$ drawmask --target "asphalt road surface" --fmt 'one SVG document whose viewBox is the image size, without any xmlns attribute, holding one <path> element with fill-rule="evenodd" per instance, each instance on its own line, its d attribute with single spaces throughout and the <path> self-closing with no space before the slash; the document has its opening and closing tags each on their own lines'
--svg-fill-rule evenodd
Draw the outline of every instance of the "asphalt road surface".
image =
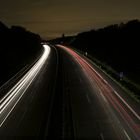
<svg viewBox="0 0 140 140">
<path fill-rule="evenodd" d="M 91 64 L 71 49 L 60 45 L 52 46 L 51 49 L 46 45 L 43 56 L 40 59 L 25 77 L 22 78 L 0 101 L 0 139 L 18 139 L 22 136 L 33 136 L 38 139 L 82 139 L 109 140 L 107 139 L 116 140 L 140 140 L 140 127 L 139 104 L 137 103 L 130 97 L 116 84 L 99 70 L 98 68 Z"/>
</svg>

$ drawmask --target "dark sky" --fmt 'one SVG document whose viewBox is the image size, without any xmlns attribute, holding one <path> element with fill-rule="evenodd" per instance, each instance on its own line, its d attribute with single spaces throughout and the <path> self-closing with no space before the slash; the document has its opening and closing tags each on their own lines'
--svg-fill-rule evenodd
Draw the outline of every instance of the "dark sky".
<svg viewBox="0 0 140 140">
<path fill-rule="evenodd" d="M 47 38 L 59 36 L 63 33 L 67 34 L 65 35 L 75 34 L 79 32 L 97 28 L 102 27 L 109 24 L 115 23 L 119 23 L 122 21 L 127 21 L 133 19 L 140 19 L 140 0 L 0 0 L 0 20 L 4 22 L 5 24 L 9 26 L 14 25 L 21 25 L 25 27 L 29 30 L 39 34 L 43 37 L 49 37 Z"/>
</svg>

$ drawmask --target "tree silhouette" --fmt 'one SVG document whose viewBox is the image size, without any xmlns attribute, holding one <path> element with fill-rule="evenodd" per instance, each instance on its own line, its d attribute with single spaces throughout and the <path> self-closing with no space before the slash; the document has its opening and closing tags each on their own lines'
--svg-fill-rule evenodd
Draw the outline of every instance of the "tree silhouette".
<svg viewBox="0 0 140 140">
<path fill-rule="evenodd" d="M 0 75 L 0 85 L 5 82 L 12 76 L 16 73 L 23 67 L 27 64 L 28 64 L 32 63 L 39 54 L 41 52 L 42 48 L 40 44 L 41 44 L 41 39 L 39 35 L 32 33 L 28 31 L 24 28 L 19 26 L 12 26 L 10 29 L 7 27 L 1 22 L 0 23 L 0 60 L 1 64 Z"/>
<path fill-rule="evenodd" d="M 84 51 L 86 50 L 87 51 L 93 56 L 106 63 L 112 67 L 119 72 L 124 71 L 126 75 L 130 77 L 140 83 L 140 79 L 138 78 L 140 75 L 140 65 L 139 61 L 140 59 L 139 55 L 140 39 L 140 24 L 139 20 L 133 20 L 123 24 L 125 23 L 110 25 L 108 26 L 97 30 L 93 30 L 86 32 L 81 33 L 77 35 L 75 39 L 71 44 L 74 47 L 80 49 Z"/>
</svg>

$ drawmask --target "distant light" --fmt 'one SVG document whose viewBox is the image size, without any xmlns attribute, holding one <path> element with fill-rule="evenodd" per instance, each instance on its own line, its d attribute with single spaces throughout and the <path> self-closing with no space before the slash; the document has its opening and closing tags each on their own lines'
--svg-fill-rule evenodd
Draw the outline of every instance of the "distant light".
<svg viewBox="0 0 140 140">
<path fill-rule="evenodd" d="M 50 48 L 48 45 L 43 45 L 44 49 L 44 53 L 42 57 L 42 58 L 46 58 L 47 59 L 51 49 Z"/>
</svg>

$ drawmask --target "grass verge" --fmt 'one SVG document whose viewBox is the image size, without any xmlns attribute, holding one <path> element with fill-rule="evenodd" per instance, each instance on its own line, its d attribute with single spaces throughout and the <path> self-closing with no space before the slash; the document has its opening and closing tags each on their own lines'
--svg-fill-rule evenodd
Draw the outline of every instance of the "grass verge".
<svg viewBox="0 0 140 140">
<path fill-rule="evenodd" d="M 112 68 L 106 64 L 100 61 L 96 58 L 90 55 L 91 54 L 86 54 L 86 53 L 80 50 L 73 48 L 71 48 L 79 54 L 84 56 L 84 57 L 88 58 L 89 61 L 95 65 L 101 70 L 108 76 L 116 83 L 128 94 L 135 100 L 139 103 L 140 103 L 140 85 L 136 84 L 135 82 L 130 80 L 129 78 L 124 76 L 125 77 L 121 78 L 120 77 L 117 71 L 116 71 Z"/>
</svg>

